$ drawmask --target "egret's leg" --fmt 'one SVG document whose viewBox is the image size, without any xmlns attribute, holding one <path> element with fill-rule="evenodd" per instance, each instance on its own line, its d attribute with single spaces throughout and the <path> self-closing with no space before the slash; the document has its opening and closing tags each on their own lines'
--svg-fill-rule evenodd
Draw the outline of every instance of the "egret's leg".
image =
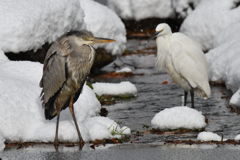
<svg viewBox="0 0 240 160">
<path fill-rule="evenodd" d="M 191 100 L 192 108 L 194 108 L 194 90 L 192 88 L 190 91 L 191 96 Z"/>
<path fill-rule="evenodd" d="M 84 142 L 82 138 L 81 134 L 78 127 L 78 124 L 77 124 L 74 112 L 73 103 L 73 97 L 71 97 L 69 107 L 71 113 L 76 127 L 79 138 L 79 145 L 81 150 L 84 145 Z"/>
<path fill-rule="evenodd" d="M 58 97 L 57 102 L 57 109 L 56 107 L 57 111 L 57 118 L 56 127 L 56 131 L 55 136 L 54 145 L 57 151 L 59 145 L 58 138 L 58 133 L 59 119 L 60 115 L 61 107 L 60 99 Z"/>
<path fill-rule="evenodd" d="M 188 92 L 184 91 L 184 106 L 186 106 L 187 102 L 187 98 Z"/>
</svg>

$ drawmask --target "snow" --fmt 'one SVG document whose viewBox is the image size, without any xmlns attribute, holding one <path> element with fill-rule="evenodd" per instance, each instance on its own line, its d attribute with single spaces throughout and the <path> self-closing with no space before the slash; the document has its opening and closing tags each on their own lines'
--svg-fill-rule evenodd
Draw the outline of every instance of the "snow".
<svg viewBox="0 0 240 160">
<path fill-rule="evenodd" d="M 128 67 L 125 67 L 119 70 L 114 71 L 117 73 L 125 72 L 128 73 L 133 71 Z"/>
<path fill-rule="evenodd" d="M 174 16 L 174 12 L 172 7 L 171 6 L 171 1 L 161 0 L 162 1 L 156 0 L 147 1 L 145 0 L 123 0 L 119 1 L 113 0 L 108 0 L 108 7 L 110 8 L 118 14 L 121 18 L 126 19 L 133 19 L 138 21 L 143 19 L 150 18 L 154 18 L 152 17 L 159 18 L 169 18 Z"/>
<path fill-rule="evenodd" d="M 233 105 L 240 106 L 240 89 L 238 89 L 238 91 L 232 96 L 230 100 L 230 104 Z"/>
<path fill-rule="evenodd" d="M 177 14 L 178 14 L 178 17 L 183 18 L 187 17 L 196 7 L 200 1 L 201 0 L 173 0 L 172 2 L 172 6 Z"/>
<path fill-rule="evenodd" d="M 4 0 L 0 2 L 5 5 L 0 5 L 0 21 L 2 22 L 0 26 L 0 48 L 5 52 L 15 52 L 31 50 L 31 49 L 36 50 L 41 47 L 44 43 L 48 42 L 50 43 L 56 40 L 56 38 L 60 36 L 64 33 L 72 29 L 82 28 L 84 24 L 83 18 L 84 14 L 81 8 L 78 0 L 67 1 L 69 0 L 62 0 L 61 3 L 52 0 L 45 2 L 38 0 L 34 1 L 24 0 L 20 2 L 16 0 L 8 1 L 9 0 Z"/>
<path fill-rule="evenodd" d="M 1 73 L 0 86 L 1 90 L 0 95 L 0 101 L 1 105 L 0 110 L 0 132 L 5 140 L 27 142 L 53 142 L 55 136 L 56 122 L 56 116 L 52 121 L 45 120 L 44 112 L 41 106 L 40 96 L 41 89 L 38 85 L 42 75 L 42 64 L 35 62 L 21 61 L 17 62 L 7 61 L 0 64 L 0 75 Z M 97 117 L 101 106 L 94 93 L 87 85 L 84 85 L 82 93 L 74 106 L 76 117 L 82 136 L 85 141 L 94 140 L 97 138 L 106 138 L 117 137 L 110 135 L 111 131 L 109 128 L 112 124 L 115 128 L 117 123 L 108 118 L 102 117 Z M 66 110 L 62 111 L 60 115 L 59 134 L 59 141 L 78 141 L 78 136 L 68 107 Z M 125 129 L 125 127 L 121 128 L 118 125 L 118 131 L 120 132 Z M 90 122 L 96 124 L 87 126 Z M 1 137 L 0 135 L 0 146 L 2 146 Z M 129 134 L 130 132 L 130 128 L 127 132 L 123 133 Z M 95 132 L 99 134 L 91 134 Z M 99 126 L 96 128 L 97 123 Z M 101 128 L 101 134 L 99 131 Z"/>
<path fill-rule="evenodd" d="M 120 18 L 111 10 L 105 6 L 102 5 L 91 0 L 80 0 L 80 2 L 85 14 L 84 20 L 87 25 L 87 29 L 93 32 L 93 34 L 97 37 L 109 38 L 117 40 L 113 43 L 110 43 L 102 44 L 94 48 L 100 47 L 104 47 L 106 50 L 114 55 L 121 55 L 125 48 L 126 38 L 126 32 L 125 27 Z"/>
<path fill-rule="evenodd" d="M 4 150 L 5 146 L 4 142 L 5 140 L 2 135 L 1 130 L 0 132 L 0 152 Z"/>
<path fill-rule="evenodd" d="M 202 132 L 198 134 L 197 139 L 197 140 L 202 141 L 221 141 L 222 138 L 217 134 L 210 132 Z"/>
<path fill-rule="evenodd" d="M 179 107 L 167 108 L 165 109 L 156 114 L 151 121 L 152 126 L 156 128 L 164 130 L 171 129 L 177 129 L 181 128 L 190 129 L 200 129 L 205 127 L 206 126 L 205 119 L 201 112 L 185 106 L 177 106 Z"/>
<path fill-rule="evenodd" d="M 236 3 L 235 0 L 210 0 L 212 1 L 206 0 L 201 0 L 194 11 L 185 19 L 180 29 L 180 31 L 184 33 L 192 38 L 200 44 L 203 50 L 207 50 L 212 49 L 214 45 L 213 42 L 214 37 L 221 34 L 227 34 L 222 31 L 226 28 L 232 28 L 232 24 L 234 23 L 238 23 L 240 20 L 239 14 L 240 10 L 240 7 L 236 8 L 235 7 Z"/>
<path fill-rule="evenodd" d="M 233 139 L 236 140 L 240 140 L 240 134 L 238 135 Z"/>
<path fill-rule="evenodd" d="M 108 7 L 114 11 L 122 18 L 128 20 L 137 20 L 137 21 L 149 18 L 162 18 L 160 19 L 172 18 L 176 17 L 176 13 L 179 17 L 184 18 L 188 16 L 198 4 L 200 0 L 174 0 L 170 1 L 162 0 L 153 0 L 149 1 L 143 0 L 123 0 L 119 1 L 113 0 L 108 0 Z"/>
<path fill-rule="evenodd" d="M 87 29 L 93 32 L 97 36 L 101 36 L 107 38 L 112 38 L 118 40 L 114 43 L 100 45 L 114 55 L 120 55 L 125 48 L 126 38 L 126 32 L 123 24 L 117 15 L 112 11 L 106 7 L 96 2 L 89 0 L 61 0 L 60 2 L 55 0 L 44 1 L 38 0 L 34 1 L 24 0 L 20 2 L 16 0 L 8 1 L 9 0 L 4 0 L 0 2 L 5 5 L 0 5 L 0 19 L 1 23 L 0 28 L 0 52 L 12 52 L 17 53 L 21 51 L 34 50 L 40 49 L 44 43 L 51 43 L 63 34 L 71 30 Z"/>
<path fill-rule="evenodd" d="M 105 83 L 99 82 L 92 84 L 94 92 L 100 96 L 103 95 L 127 95 L 125 94 L 135 95 L 137 93 L 137 89 L 135 85 L 128 81 L 122 81 L 124 82 L 116 83 Z"/>
<path fill-rule="evenodd" d="M 95 139 L 114 138 L 121 138 L 121 137 L 120 133 L 122 132 L 125 134 L 130 134 L 131 132 L 129 128 L 124 127 L 120 128 L 118 124 L 112 120 L 106 117 L 94 117 L 84 122 L 84 124 L 88 129 L 89 127 L 89 131 L 91 139 Z"/>
</svg>

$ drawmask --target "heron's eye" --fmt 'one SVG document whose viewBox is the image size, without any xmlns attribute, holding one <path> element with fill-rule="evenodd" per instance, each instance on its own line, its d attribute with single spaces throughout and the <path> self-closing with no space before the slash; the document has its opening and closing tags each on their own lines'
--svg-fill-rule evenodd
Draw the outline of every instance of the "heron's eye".
<svg viewBox="0 0 240 160">
<path fill-rule="evenodd" d="M 86 41 L 90 40 L 86 37 L 83 37 L 81 38 L 85 41 Z"/>
</svg>

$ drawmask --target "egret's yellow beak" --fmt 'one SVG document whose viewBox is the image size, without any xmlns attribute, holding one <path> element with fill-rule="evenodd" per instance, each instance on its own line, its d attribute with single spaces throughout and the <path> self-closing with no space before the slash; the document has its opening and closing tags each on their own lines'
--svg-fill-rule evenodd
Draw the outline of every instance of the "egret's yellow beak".
<svg viewBox="0 0 240 160">
<path fill-rule="evenodd" d="M 148 40 L 146 43 L 147 43 L 158 35 L 160 32 L 155 32 Z"/>
<path fill-rule="evenodd" d="M 93 44 L 107 43 L 113 42 L 116 40 L 104 38 L 96 37 L 92 37 L 94 38 L 90 38 L 90 40 L 92 43 Z"/>
</svg>

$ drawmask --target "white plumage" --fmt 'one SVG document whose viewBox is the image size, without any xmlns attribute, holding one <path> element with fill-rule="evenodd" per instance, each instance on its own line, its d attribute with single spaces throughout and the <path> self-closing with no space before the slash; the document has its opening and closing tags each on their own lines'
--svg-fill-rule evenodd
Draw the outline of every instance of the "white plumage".
<svg viewBox="0 0 240 160">
<path fill-rule="evenodd" d="M 158 47 L 157 54 L 157 63 L 160 70 L 164 67 L 166 68 L 167 72 L 172 78 L 180 87 L 184 89 L 185 93 L 185 100 L 184 105 L 186 105 L 186 97 L 188 92 L 190 91 L 192 99 L 192 107 L 194 107 L 194 90 L 198 96 L 203 97 L 206 99 L 210 97 L 210 88 L 208 80 L 208 66 L 207 61 L 204 54 L 199 45 L 187 36 L 181 33 L 172 33 L 171 29 L 168 24 L 162 23 L 157 26 L 155 34 L 151 37 L 148 41 L 156 37 L 157 49 Z"/>
</svg>

